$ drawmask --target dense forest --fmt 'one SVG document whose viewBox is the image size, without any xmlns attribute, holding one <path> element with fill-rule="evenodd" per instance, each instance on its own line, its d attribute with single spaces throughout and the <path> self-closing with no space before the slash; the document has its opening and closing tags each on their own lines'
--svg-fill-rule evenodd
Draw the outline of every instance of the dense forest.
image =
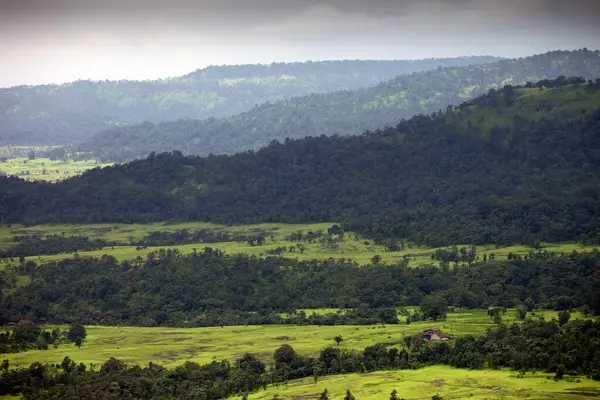
<svg viewBox="0 0 600 400">
<path fill-rule="evenodd" d="M 600 239 L 599 178 L 600 81 L 586 83 L 582 78 L 561 78 L 554 80 L 496 90 L 454 108 L 404 121 L 394 128 L 348 137 L 319 137 L 276 142 L 257 152 L 250 151 L 232 156 L 186 157 L 177 152 L 152 155 L 146 159 L 89 172 L 57 184 L 27 182 L 11 177 L 0 177 L 0 217 L 2 221 L 32 224 L 47 222 L 145 222 L 175 219 L 212 221 L 222 223 L 343 221 L 347 230 L 360 231 L 372 237 L 396 237 L 431 245 L 495 243 L 502 244 L 518 243 L 533 244 L 543 241 L 584 240 L 590 244 Z"/>
<path fill-rule="evenodd" d="M 255 355 L 247 353 L 233 362 L 217 360 L 203 366 L 190 361 L 169 371 L 153 362 L 144 367 L 131 366 L 113 357 L 100 366 L 88 366 L 65 357 L 60 364 L 44 365 L 36 362 L 30 366 L 11 369 L 7 361 L 0 370 L 0 395 L 23 395 L 23 399 L 130 399 L 182 399 L 211 400 L 240 395 L 246 400 L 249 394 L 272 385 L 286 384 L 293 379 L 312 376 L 316 384 L 321 376 L 355 372 L 362 373 L 383 370 L 413 369 L 434 364 L 442 364 L 465 368 L 479 369 L 486 365 L 492 368 L 510 368 L 523 374 L 529 371 L 553 372 L 555 380 L 568 379 L 569 374 L 588 376 L 595 380 L 600 380 L 600 350 L 597 343 L 600 338 L 600 323 L 589 321 L 573 321 L 561 326 L 556 321 L 528 320 L 522 324 L 502 325 L 490 330 L 485 335 L 458 337 L 453 346 L 447 343 L 425 344 L 416 337 L 406 337 L 407 346 L 400 349 L 382 344 L 374 344 L 361 351 L 345 350 L 335 347 L 322 349 L 318 357 L 307 357 L 297 353 L 290 345 L 284 344 L 275 350 L 269 367 Z M 355 399 L 348 388 L 345 399 Z M 328 399 L 326 389 L 319 398 Z M 397 393 L 392 399 L 402 398 L 402 393 Z"/>
<path fill-rule="evenodd" d="M 74 150 L 86 152 L 107 161 L 123 161 L 147 156 L 153 151 L 181 151 L 185 154 L 203 155 L 214 154 L 230 154 L 251 149 L 256 150 L 266 145 L 273 139 L 280 141 L 290 138 L 301 138 L 306 136 L 359 134 L 364 131 L 396 125 L 400 120 L 421 113 L 428 114 L 482 94 L 493 88 L 500 88 L 507 84 L 518 85 L 543 79 L 553 79 L 559 76 L 580 76 L 590 80 L 600 77 L 600 51 L 558 51 L 520 59 L 504 60 L 489 64 L 447 67 L 399 76 L 373 87 L 325 94 L 312 94 L 275 103 L 268 103 L 241 114 L 222 119 L 211 118 L 203 121 L 190 119 L 153 124 L 149 122 L 125 127 L 117 127 L 98 134 L 82 145 L 75 146 Z"/>
<path fill-rule="evenodd" d="M 120 263 L 113 257 L 106 255 L 98 259 L 77 257 L 39 266 L 28 260 L 29 285 L 16 285 L 18 269 L 8 267 L 0 273 L 4 290 L 0 311 L 0 323 L 29 319 L 60 323 L 76 322 L 95 325 L 192 326 L 286 323 L 277 313 L 309 308 L 363 308 L 365 314 L 343 316 L 339 321 L 355 318 L 358 323 L 397 322 L 395 313 L 380 312 L 382 308 L 422 305 L 424 318 L 444 318 L 446 307 L 486 308 L 493 306 L 509 308 L 519 306 L 565 310 L 577 307 L 600 314 L 600 252 L 560 255 L 533 251 L 525 257 L 510 255 L 508 260 L 495 260 L 493 256 L 466 264 L 441 263 L 439 267 L 429 266 L 410 268 L 405 264 L 360 266 L 349 260 L 305 261 L 276 257 L 259 258 L 242 255 L 227 255 L 217 250 L 207 248 L 189 255 L 181 255 L 175 250 L 163 250 L 149 254 L 147 259 Z M 312 323 L 310 319 L 295 316 L 289 323 Z"/>
<path fill-rule="evenodd" d="M 277 63 L 262 65 L 212 66 L 180 77 L 154 81 L 81 81 L 60 85 L 24 86 L 0 89 L 0 145 L 53 145 L 81 142 L 103 129 L 146 121 L 155 122 L 185 118 L 219 118 L 243 112 L 261 103 L 278 101 L 312 93 L 320 93 L 371 86 L 398 75 L 449 66 L 457 66 L 496 61 L 494 57 L 460 57 L 462 58 L 388 61 L 361 61 L 357 60 L 295 63 Z"/>
</svg>

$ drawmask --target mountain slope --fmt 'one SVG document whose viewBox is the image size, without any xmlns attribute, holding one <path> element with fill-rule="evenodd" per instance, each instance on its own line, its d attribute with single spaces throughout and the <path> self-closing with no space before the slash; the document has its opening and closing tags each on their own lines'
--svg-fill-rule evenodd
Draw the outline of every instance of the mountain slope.
<svg viewBox="0 0 600 400">
<path fill-rule="evenodd" d="M 154 122 L 184 118 L 197 118 L 222 117 L 240 113 L 266 101 L 276 101 L 315 92 L 319 93 L 369 86 L 401 74 L 432 69 L 442 66 L 467 65 L 472 63 L 494 61 L 494 57 L 465 57 L 450 59 L 435 59 L 411 61 L 338 61 L 209 67 L 178 78 L 153 81 L 106 81 L 100 82 L 82 81 L 61 85 L 26 86 L 0 89 L 0 145 L 13 144 L 29 144 L 42 145 L 80 142 L 103 129 L 146 121 Z"/>
<path fill-rule="evenodd" d="M 79 177 L 55 184 L 29 183 L 13 178 L 1 178 L 0 216 L 3 221 L 32 223 L 47 222 L 145 221 L 175 219 L 203 220 L 227 223 L 270 222 L 345 221 L 346 227 L 377 237 L 396 236 L 431 245 L 458 243 L 504 243 L 573 240 L 585 237 L 600 240 L 600 80 L 591 85 L 580 79 L 559 79 L 519 88 L 508 87 L 487 94 L 453 109 L 430 116 L 418 116 L 389 129 L 359 136 L 309 138 L 272 144 L 259 152 L 247 152 L 232 156 L 184 157 L 180 153 L 153 155 L 147 159 L 103 169 L 92 170 Z"/>
<path fill-rule="evenodd" d="M 263 147 L 273 139 L 282 141 L 286 138 L 299 138 L 307 136 L 357 134 L 369 129 L 395 125 L 402 119 L 421 113 L 430 113 L 484 93 L 491 88 L 497 88 L 509 84 L 518 85 L 542 79 L 553 79 L 560 75 L 577 76 L 593 79 L 600 77 L 600 52 L 578 51 L 574 52 L 558 51 L 521 59 L 499 61 L 493 64 L 443 68 L 400 76 L 370 88 L 324 94 L 315 94 L 276 103 L 263 105 L 245 113 L 220 120 L 211 119 L 203 121 L 184 120 L 154 124 L 148 123 L 113 129 L 98 134 L 81 146 L 77 146 L 76 150 L 90 153 L 104 160 L 121 161 L 147 156 L 153 151 L 166 151 L 179 150 L 187 154 L 205 155 L 210 154 L 228 154 Z"/>
</svg>

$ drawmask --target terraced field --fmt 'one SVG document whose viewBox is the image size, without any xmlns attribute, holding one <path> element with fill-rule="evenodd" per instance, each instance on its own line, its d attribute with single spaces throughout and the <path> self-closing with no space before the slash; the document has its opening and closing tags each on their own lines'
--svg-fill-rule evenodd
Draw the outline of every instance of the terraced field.
<svg viewBox="0 0 600 400">
<path fill-rule="evenodd" d="M 44 363 L 57 363 L 67 356 L 78 362 L 101 364 L 112 356 L 127 362 L 144 365 L 151 361 L 170 368 L 188 361 L 203 363 L 224 359 L 235 360 L 247 352 L 257 355 L 267 363 L 272 363 L 272 353 L 283 344 L 289 344 L 300 354 L 317 356 L 323 348 L 336 345 L 333 338 L 338 335 L 342 336 L 341 348 L 361 350 L 370 345 L 377 343 L 400 346 L 405 335 L 413 335 L 428 328 L 436 328 L 453 335 L 478 334 L 495 325 L 485 310 L 466 310 L 449 313 L 447 320 L 438 322 L 415 322 L 411 324 L 364 326 L 311 326 L 277 325 L 196 328 L 162 328 L 93 326 L 86 327 L 88 336 L 81 348 L 70 345 L 62 345 L 56 349 L 38 350 L 2 355 L 13 365 L 28 365 L 37 361 Z M 504 322 L 509 323 L 515 320 L 515 310 L 508 310 L 503 317 Z M 537 311 L 536 315 L 549 319 L 557 316 L 554 311 Z M 572 318 L 584 318 L 581 314 L 573 313 Z M 314 310 L 304 310 L 310 313 Z"/>
<path fill-rule="evenodd" d="M 0 250 L 8 248 L 16 244 L 13 236 L 37 234 L 43 235 L 62 234 L 69 236 L 86 236 L 92 238 L 118 242 L 119 246 L 109 247 L 99 250 L 78 252 L 80 256 L 98 257 L 108 253 L 120 260 L 132 260 L 138 257 L 145 258 L 148 253 L 167 247 L 163 246 L 142 248 L 128 244 L 141 240 L 147 235 L 155 231 L 173 232 L 184 229 L 191 230 L 208 229 L 218 232 L 249 234 L 264 233 L 273 234 L 273 239 L 269 238 L 261 245 L 254 245 L 241 241 L 235 242 L 203 243 L 169 246 L 185 254 L 208 247 L 216 248 L 231 253 L 264 256 L 268 255 L 268 251 L 285 246 L 286 248 L 295 247 L 299 242 L 289 240 L 285 237 L 295 232 L 326 231 L 334 223 L 298 224 L 264 224 L 229 226 L 197 222 L 171 224 L 158 223 L 146 224 L 102 224 L 84 225 L 72 224 L 44 225 L 29 227 L 16 225 L 10 226 L 0 226 Z M 332 245 L 323 244 L 316 240 L 311 243 L 301 242 L 305 249 L 302 253 L 296 249 L 281 253 L 282 256 L 306 260 L 315 259 L 342 258 L 351 259 L 360 264 L 367 264 L 372 262 L 373 257 L 379 256 L 382 263 L 394 263 L 407 259 L 412 267 L 432 262 L 431 257 L 437 248 L 415 246 L 409 243 L 400 251 L 386 251 L 385 247 L 352 232 L 345 232 L 343 240 Z M 509 253 L 524 255 L 531 251 L 544 250 L 556 253 L 589 250 L 597 246 L 584 246 L 578 243 L 542 243 L 540 249 L 520 245 L 501 247 L 490 245 L 476 247 L 479 258 L 493 254 L 497 259 L 506 258 Z M 58 254 L 27 257 L 39 264 L 71 257 L 73 254 Z"/>
<path fill-rule="evenodd" d="M 312 378 L 297 380 L 250 395 L 248 399 L 257 400 L 317 399 L 326 388 L 331 400 L 343 399 L 348 388 L 357 400 L 371 400 L 389 399 L 391 391 L 396 390 L 398 399 L 413 400 L 428 400 L 437 395 L 444 399 L 460 400 L 523 399 L 535 400 L 548 399 L 592 399 L 600 395 L 600 383 L 581 377 L 572 377 L 558 381 L 552 380 L 550 375 L 541 373 L 527 374 L 521 377 L 515 372 L 500 370 L 468 370 L 442 366 L 434 366 L 416 370 L 385 371 L 361 374 L 350 374 L 322 377 L 316 384 Z"/>
</svg>

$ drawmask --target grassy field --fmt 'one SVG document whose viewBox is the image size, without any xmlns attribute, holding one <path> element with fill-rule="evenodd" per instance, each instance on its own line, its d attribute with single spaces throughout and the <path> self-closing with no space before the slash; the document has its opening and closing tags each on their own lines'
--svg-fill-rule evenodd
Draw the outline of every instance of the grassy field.
<svg viewBox="0 0 600 400">
<path fill-rule="evenodd" d="M 276 394 L 280 400 L 293 399 L 318 399 L 321 392 L 327 388 L 330 400 L 344 399 L 346 389 L 350 389 L 357 400 L 375 400 L 388 399 L 392 390 L 396 389 L 398 398 L 403 398 L 407 400 L 430 399 L 435 395 L 454 400 L 465 399 L 555 399 L 587 399 L 597 397 L 600 393 L 600 383 L 581 377 L 560 380 L 546 379 L 551 375 L 539 373 L 528 374 L 521 378 L 517 377 L 517 373 L 503 370 L 468 370 L 442 366 L 434 366 L 416 370 L 385 371 L 361 374 L 351 374 L 323 377 L 315 384 L 312 378 L 298 380 L 249 395 L 250 400 L 272 400 Z M 239 399 L 239 396 L 231 399 Z"/>
<path fill-rule="evenodd" d="M 292 242 L 284 238 L 291 233 L 301 231 L 325 231 L 334 223 L 300 224 L 264 224 L 228 226 L 199 222 L 173 224 L 156 223 L 148 224 L 104 224 L 84 225 L 72 224 L 44 225 L 29 227 L 17 226 L 0 226 L 0 249 L 5 249 L 15 244 L 13 240 L 15 235 L 39 234 L 46 235 L 55 234 L 78 235 L 118 242 L 123 245 L 87 252 L 79 252 L 80 256 L 96 257 L 105 254 L 110 254 L 121 260 L 132 260 L 139 256 L 144 258 L 150 252 L 164 247 L 151 247 L 140 249 L 125 244 L 140 240 L 153 231 L 165 231 L 209 229 L 231 233 L 242 233 L 251 234 L 260 231 L 274 234 L 274 240 L 268 239 L 264 245 L 251 245 L 245 242 L 229 242 L 172 246 L 183 253 L 190 253 L 195 249 L 200 250 L 207 246 L 219 249 L 229 253 L 245 253 L 250 255 L 265 256 L 268 250 L 283 246 L 294 246 L 299 242 Z M 307 260 L 312 259 L 344 258 L 351 259 L 361 264 L 369 264 L 374 256 L 379 255 L 382 263 L 393 263 L 408 259 L 411 266 L 416 266 L 431 262 L 431 256 L 436 249 L 409 245 L 403 251 L 387 252 L 383 245 L 376 245 L 370 240 L 346 231 L 343 242 L 334 247 L 324 246 L 317 242 L 302 242 L 306 249 L 305 253 L 285 251 L 282 256 Z M 480 258 L 494 253 L 497 259 L 505 258 L 510 253 L 524 255 L 535 249 L 521 245 L 503 247 L 489 246 L 477 246 L 477 253 Z M 576 243 L 542 243 L 542 250 L 570 253 L 574 250 L 591 250 L 595 246 L 586 246 Z M 72 254 L 59 254 L 29 257 L 33 261 L 40 263 L 68 258 Z"/>
<path fill-rule="evenodd" d="M 361 350 L 370 345 L 377 343 L 384 343 L 390 345 L 400 345 L 405 335 L 413 335 L 428 328 L 436 328 L 453 335 L 478 334 L 495 325 L 485 310 L 468 310 L 449 313 L 447 321 L 437 322 L 417 322 L 410 324 L 363 326 L 304 326 L 284 325 L 193 328 L 161 328 L 90 326 L 86 327 L 88 335 L 81 349 L 71 345 L 60 346 L 58 349 L 38 350 L 2 355 L 13 365 L 28 365 L 33 362 L 52 363 L 60 362 L 66 355 L 78 362 L 101 364 L 113 356 L 127 362 L 144 365 L 151 361 L 169 367 L 174 367 L 188 361 L 203 363 L 224 359 L 235 360 L 247 352 L 255 354 L 269 364 L 272 359 L 272 353 L 283 344 L 289 344 L 300 354 L 317 356 L 322 349 L 328 346 L 336 346 L 332 338 L 340 334 L 344 339 L 339 347 Z M 509 309 L 502 319 L 507 323 L 515 321 L 515 312 Z M 535 314 L 548 319 L 557 316 L 554 311 L 540 311 Z M 582 318 L 581 314 L 573 313 L 572 318 Z"/>
<path fill-rule="evenodd" d="M 110 165 L 111 164 L 103 164 L 95 160 L 75 161 L 68 161 L 52 160 L 45 158 L 36 158 L 31 160 L 26 157 L 19 157 L 0 162 L 0 172 L 22 178 L 26 180 L 34 180 L 57 181 L 78 175 L 87 170 Z"/>
</svg>

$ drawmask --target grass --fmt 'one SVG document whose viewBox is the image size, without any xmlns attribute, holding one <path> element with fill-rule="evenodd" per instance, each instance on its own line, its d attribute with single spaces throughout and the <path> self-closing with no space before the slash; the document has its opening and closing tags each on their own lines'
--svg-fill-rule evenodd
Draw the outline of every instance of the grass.
<svg viewBox="0 0 600 400">
<path fill-rule="evenodd" d="M 167 246 L 176 249 L 185 254 L 208 247 L 216 248 L 228 253 L 237 254 L 243 253 L 256 256 L 266 256 L 268 250 L 283 246 L 292 247 L 299 243 L 285 240 L 286 235 L 299 231 L 325 231 L 334 223 L 298 224 L 263 224 L 228 226 L 200 222 L 189 222 L 174 224 L 155 223 L 147 224 L 94 224 L 90 225 L 72 224 L 44 225 L 29 227 L 15 225 L 9 226 L 0 226 L 0 249 L 6 249 L 14 245 L 13 238 L 17 235 L 39 234 L 44 235 L 57 234 L 78 235 L 118 242 L 121 245 L 93 251 L 79 252 L 80 256 L 98 257 L 108 253 L 122 261 L 135 259 L 139 257 L 145 258 L 148 253 L 165 247 L 151 247 L 141 249 L 125 244 L 140 240 L 153 231 L 174 231 L 182 229 L 194 230 L 203 229 L 251 234 L 260 231 L 274 234 L 274 240 L 268 239 L 264 245 L 254 246 L 244 242 L 229 242 Z M 431 256 L 437 248 L 414 246 L 406 247 L 403 251 L 387 252 L 383 245 L 376 245 L 370 240 L 346 231 L 344 239 L 337 248 L 325 247 L 317 242 L 312 243 L 302 242 L 306 249 L 305 253 L 285 251 L 282 256 L 306 260 L 315 259 L 344 258 L 351 259 L 362 265 L 369 264 L 375 255 L 380 255 L 382 263 L 392 264 L 402 261 L 407 257 L 411 266 L 417 266 L 432 262 Z M 524 255 L 535 249 L 520 245 L 501 247 L 488 245 L 476 247 L 479 258 L 494 253 L 497 259 L 506 258 L 509 253 Z M 586 246 L 576 243 L 543 243 L 541 248 L 548 251 L 569 253 L 573 251 L 593 250 L 595 246 Z M 33 256 L 27 259 L 40 263 L 70 258 L 72 254 Z M 0 268 L 6 264 L 0 262 Z"/>
<path fill-rule="evenodd" d="M 72 345 L 63 345 L 56 349 L 38 350 L 2 355 L 13 365 L 28 365 L 37 361 L 44 363 L 58 363 L 67 355 L 77 362 L 101 364 L 113 356 L 129 363 L 144 365 L 151 361 L 171 368 L 189 361 L 204 363 L 224 359 L 235 360 L 247 352 L 255 354 L 269 364 L 272 359 L 272 353 L 283 344 L 289 344 L 300 354 L 317 356 L 322 349 L 328 346 L 336 346 L 332 338 L 340 334 L 344 339 L 340 348 L 361 350 L 370 345 L 377 343 L 384 343 L 390 345 L 401 345 L 404 335 L 413 335 L 427 328 L 437 328 L 454 335 L 479 334 L 494 326 L 486 310 L 469 310 L 449 313 L 447 321 L 438 322 L 417 322 L 410 324 L 363 326 L 305 326 L 281 325 L 193 328 L 165 328 L 90 326 L 86 327 L 88 335 L 82 347 L 78 348 Z M 515 311 L 509 310 L 503 318 L 508 323 L 514 321 Z M 556 312 L 544 311 L 535 314 L 549 318 L 556 316 Z M 582 318 L 579 314 L 573 313 L 572 318 Z"/>
<path fill-rule="evenodd" d="M 348 388 L 357 399 L 363 400 L 388 399 L 392 390 L 396 390 L 398 398 L 411 399 L 430 399 L 436 394 L 445 399 L 518 399 L 527 398 L 531 400 L 538 399 L 584 399 L 600 395 L 600 383 L 581 377 L 556 381 L 546 378 L 551 375 L 540 373 L 528 374 L 521 378 L 517 378 L 517 373 L 505 370 L 472 370 L 458 369 L 446 366 L 434 366 L 415 370 L 387 371 L 359 374 L 349 374 L 323 377 L 315 384 L 313 378 L 308 378 L 292 381 L 285 385 L 270 387 L 249 396 L 252 400 L 272 400 L 276 394 L 280 400 L 293 399 L 318 399 L 320 393 L 326 389 L 331 400 L 343 399 Z M 233 398 L 239 400 L 239 396 Z"/>
<path fill-rule="evenodd" d="M 111 164 L 103 164 L 95 160 L 75 161 L 70 161 L 52 160 L 45 158 L 36 158 L 31 160 L 26 157 L 20 157 L 16 158 L 12 158 L 0 163 L 0 172 L 22 178 L 26 180 L 32 180 L 57 181 L 78 175 L 90 169 L 98 167 L 104 167 Z"/>
</svg>

